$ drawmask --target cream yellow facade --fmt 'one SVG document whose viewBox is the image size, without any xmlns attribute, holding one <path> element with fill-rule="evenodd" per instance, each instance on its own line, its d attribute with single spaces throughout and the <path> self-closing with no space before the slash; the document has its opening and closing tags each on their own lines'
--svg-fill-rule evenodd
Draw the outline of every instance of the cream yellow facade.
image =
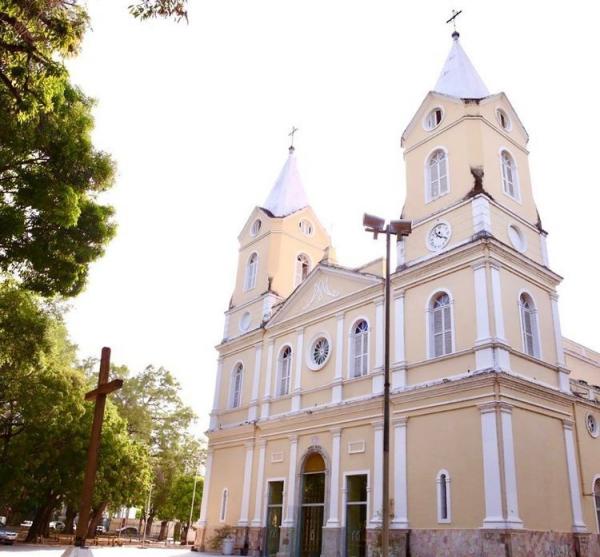
<svg viewBox="0 0 600 557">
<path fill-rule="evenodd" d="M 505 93 L 490 96 L 460 46 L 457 33 L 439 82 L 426 97 L 402 136 L 408 186 L 402 217 L 413 221 L 412 233 L 397 244 L 397 267 L 391 278 L 390 316 L 391 408 L 391 516 L 393 555 L 600 555 L 597 500 L 600 495 L 600 377 L 600 354 L 561 337 L 557 290 L 561 278 L 549 267 L 546 238 L 535 204 L 528 164 L 527 133 Z M 203 548 L 220 527 L 235 528 L 235 551 L 258 556 L 375 556 L 383 512 L 382 487 L 384 355 L 384 280 L 381 260 L 353 269 L 338 265 L 330 237 L 303 197 L 293 149 L 269 200 L 251 213 L 239 236 L 238 272 L 220 343 L 204 491 L 196 545 Z"/>
</svg>

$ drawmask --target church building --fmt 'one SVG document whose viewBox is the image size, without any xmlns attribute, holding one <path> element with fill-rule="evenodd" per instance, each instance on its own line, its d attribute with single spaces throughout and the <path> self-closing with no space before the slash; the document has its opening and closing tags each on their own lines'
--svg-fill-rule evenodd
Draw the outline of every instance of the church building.
<svg viewBox="0 0 600 557">
<path fill-rule="evenodd" d="M 450 52 L 435 87 L 427 94 L 402 136 L 407 189 L 402 218 L 412 221 L 412 233 L 397 243 L 397 265 L 391 279 L 391 370 L 390 479 L 391 555 L 416 557 L 453 556 L 600 556 L 600 354 L 562 337 L 557 292 L 561 277 L 552 270 L 546 247 L 546 236 L 534 200 L 528 160 L 528 133 L 505 93 L 490 93 L 461 46 L 458 32 L 453 33 Z M 384 272 L 382 259 L 354 269 L 337 262 L 331 239 L 311 207 L 300 178 L 293 146 L 274 186 L 264 203 L 254 209 L 240 232 L 237 277 L 220 344 L 203 495 L 195 545 L 202 551 L 220 528 L 232 527 L 235 553 L 269 557 L 371 557 L 378 554 L 383 507 Z"/>
</svg>

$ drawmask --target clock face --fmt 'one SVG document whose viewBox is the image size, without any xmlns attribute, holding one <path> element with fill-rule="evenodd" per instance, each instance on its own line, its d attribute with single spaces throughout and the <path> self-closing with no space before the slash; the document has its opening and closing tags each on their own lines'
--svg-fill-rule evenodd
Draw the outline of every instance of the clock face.
<svg viewBox="0 0 600 557">
<path fill-rule="evenodd" d="M 448 243 L 450 239 L 451 234 L 451 230 L 449 224 L 442 222 L 435 225 L 430 231 L 427 238 L 427 243 L 430 250 L 436 251 L 441 249 L 445 247 Z"/>
</svg>

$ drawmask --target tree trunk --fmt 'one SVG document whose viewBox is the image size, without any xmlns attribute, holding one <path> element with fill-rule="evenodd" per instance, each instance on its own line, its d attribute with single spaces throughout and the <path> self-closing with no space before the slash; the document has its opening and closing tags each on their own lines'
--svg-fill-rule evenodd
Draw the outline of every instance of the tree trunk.
<svg viewBox="0 0 600 557">
<path fill-rule="evenodd" d="M 154 511 L 151 511 L 146 524 L 146 537 L 150 537 L 151 530 L 154 517 Z"/>
<path fill-rule="evenodd" d="M 74 521 L 77 511 L 74 507 L 67 506 L 66 513 L 64 533 L 70 535 L 74 534 Z"/>
<path fill-rule="evenodd" d="M 49 496 L 47 502 L 36 510 L 36 513 L 32 524 L 28 532 L 26 539 L 26 543 L 37 543 L 38 539 L 48 530 L 48 525 L 51 514 L 54 509 L 56 502 L 54 496 Z"/>
<path fill-rule="evenodd" d="M 161 522 L 161 527 L 159 535 L 158 540 L 161 541 L 165 540 L 167 536 L 167 529 L 168 521 L 164 520 L 162 521 Z"/>
<path fill-rule="evenodd" d="M 108 502 L 102 502 L 97 507 L 93 508 L 90 514 L 90 518 L 87 535 L 89 539 L 96 537 L 96 530 L 102 518 L 103 514 L 107 507 Z"/>
</svg>

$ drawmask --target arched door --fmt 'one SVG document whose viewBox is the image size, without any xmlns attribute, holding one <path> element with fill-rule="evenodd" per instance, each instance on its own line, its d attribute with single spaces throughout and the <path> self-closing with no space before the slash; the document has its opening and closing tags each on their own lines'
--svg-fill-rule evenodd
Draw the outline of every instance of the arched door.
<svg viewBox="0 0 600 557">
<path fill-rule="evenodd" d="M 300 557 L 321 557 L 322 531 L 324 523 L 325 485 L 325 464 L 321 455 L 316 452 L 307 457 L 304 464 L 301 485 L 301 502 L 299 532 L 299 547 Z"/>
</svg>

